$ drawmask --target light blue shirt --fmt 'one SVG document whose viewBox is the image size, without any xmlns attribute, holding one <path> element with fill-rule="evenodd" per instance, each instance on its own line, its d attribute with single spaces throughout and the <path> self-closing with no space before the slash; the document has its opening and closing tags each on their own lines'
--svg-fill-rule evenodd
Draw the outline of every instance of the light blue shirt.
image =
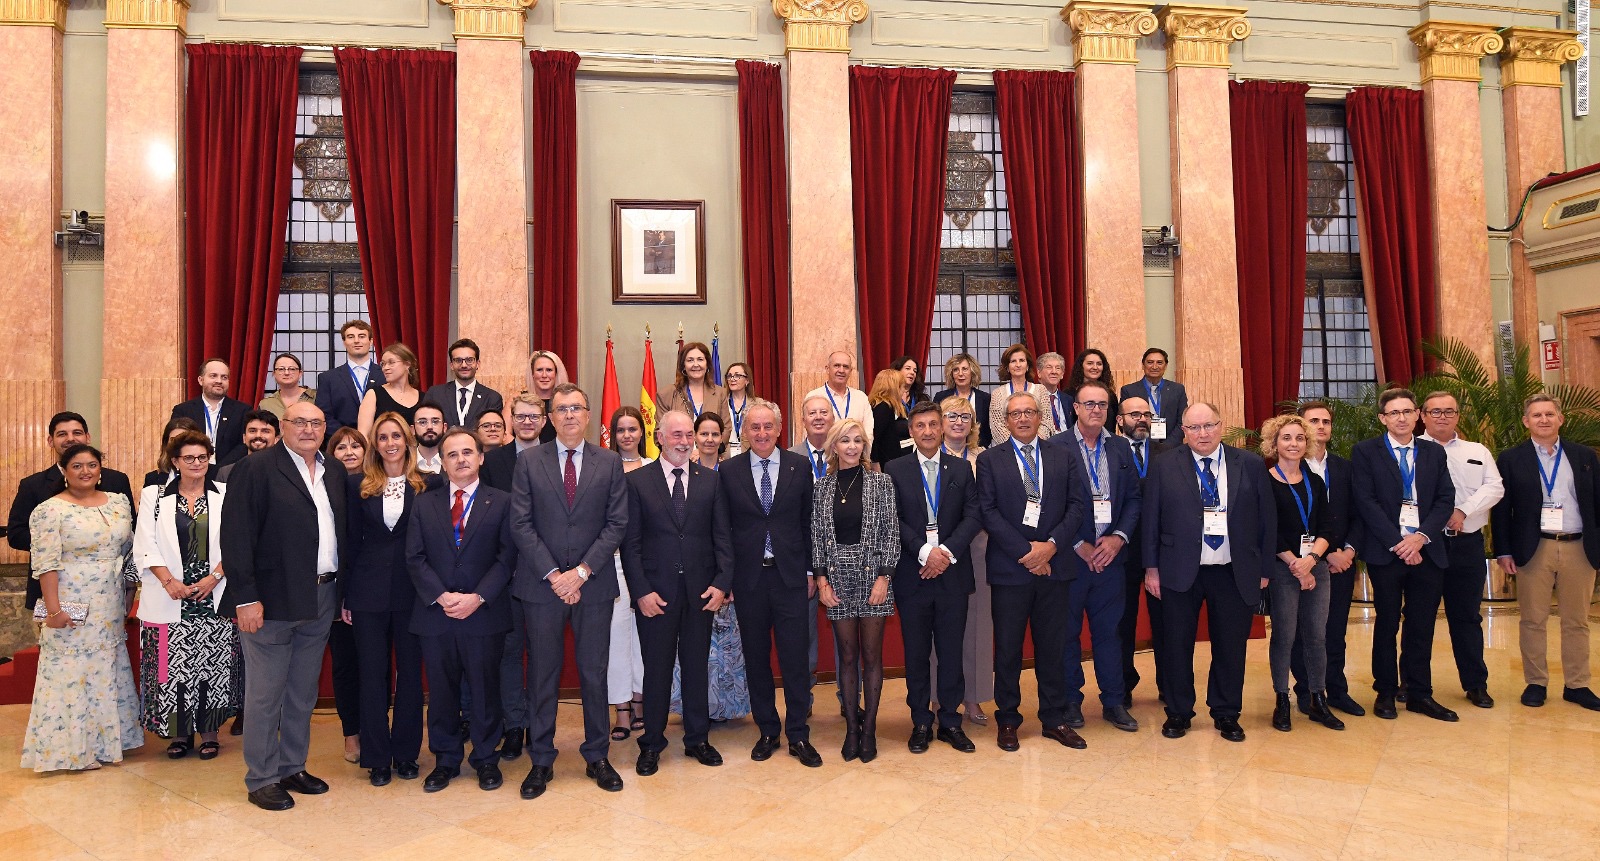
<svg viewBox="0 0 1600 861">
<path fill-rule="evenodd" d="M 583 451 L 583 442 L 577 448 L 568 448 L 557 439 L 553 443 L 557 449 L 557 472 L 564 477 L 569 451 L 573 453 L 572 460 L 576 477 L 580 480 L 584 462 Z"/>
<path fill-rule="evenodd" d="M 1557 446 L 1548 451 L 1541 445 L 1534 443 L 1534 448 L 1544 473 L 1540 476 L 1542 504 L 1555 504 L 1562 507 L 1562 533 L 1579 533 L 1583 531 L 1582 517 L 1575 491 L 1574 479 L 1570 459 L 1563 454 L 1560 465 L 1555 471 L 1553 491 L 1546 491 L 1544 483 L 1555 466 L 1556 450 L 1564 445 L 1558 438 Z"/>
<path fill-rule="evenodd" d="M 752 469 L 752 476 L 758 499 L 760 495 L 761 482 L 763 470 L 761 464 L 768 463 L 767 470 L 774 493 L 777 485 L 780 462 L 780 452 L 775 447 L 770 456 L 765 459 L 760 458 L 752 449 L 750 453 L 750 461 Z"/>
</svg>

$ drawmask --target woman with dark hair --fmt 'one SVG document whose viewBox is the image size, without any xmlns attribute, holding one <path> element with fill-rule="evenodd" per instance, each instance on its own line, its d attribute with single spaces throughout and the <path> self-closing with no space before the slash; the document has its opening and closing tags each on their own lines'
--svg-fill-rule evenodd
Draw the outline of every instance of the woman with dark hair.
<svg viewBox="0 0 1600 861">
<path fill-rule="evenodd" d="M 1026 392 L 1032 394 L 1040 410 L 1044 408 L 1047 393 L 1043 385 L 1035 381 L 1035 356 L 1025 345 L 1018 343 L 1007 348 L 1001 355 L 999 370 L 1002 383 L 996 385 L 991 394 L 989 415 L 990 447 L 1000 445 L 1011 439 L 1006 423 L 1007 402 L 1012 394 Z M 1042 422 L 1039 431 L 1040 438 L 1048 438 L 1051 430 L 1050 424 Z"/>
<path fill-rule="evenodd" d="M 530 355 L 528 368 L 527 391 L 540 399 L 543 403 L 545 420 L 539 438 L 541 444 L 555 440 L 556 432 L 551 405 L 555 387 L 568 383 L 569 379 L 564 363 L 558 355 L 548 350 L 536 350 Z"/>
<path fill-rule="evenodd" d="M 303 375 L 301 362 L 295 354 L 286 352 L 278 354 L 274 359 L 273 375 L 277 388 L 275 392 L 266 396 L 259 404 L 259 408 L 270 412 L 282 419 L 288 406 L 301 401 L 315 402 L 316 390 L 301 385 Z"/>
<path fill-rule="evenodd" d="M 125 750 L 142 746 L 144 739 L 139 720 L 139 700 L 125 643 L 123 569 L 131 549 L 134 521 L 128 498 L 99 490 L 103 455 L 91 446 L 80 442 L 65 449 L 57 463 L 65 478 L 66 489 L 38 505 L 29 517 L 32 576 L 39 581 L 42 594 L 34 618 L 42 617 L 39 660 L 28 723 L 19 764 L 36 772 L 99 769 L 103 762 L 121 762 Z"/>
<path fill-rule="evenodd" d="M 420 378 L 417 358 L 413 351 L 403 343 L 396 342 L 384 349 L 378 364 L 383 377 L 383 384 L 369 388 L 362 402 L 358 416 L 357 429 L 369 439 L 377 416 L 392 412 L 398 414 L 409 427 L 413 422 L 415 411 L 422 401 L 423 393 L 419 387 Z"/>
<path fill-rule="evenodd" d="M 1119 415 L 1119 400 L 1108 359 L 1102 351 L 1096 348 L 1089 348 L 1081 351 L 1075 358 L 1065 388 L 1069 402 L 1074 398 L 1078 387 L 1088 381 L 1098 381 L 1106 387 L 1109 403 L 1106 415 L 1114 418 Z M 1074 408 L 1068 422 L 1069 426 L 1076 422 L 1076 411 Z"/>
<path fill-rule="evenodd" d="M 706 413 L 720 416 L 726 411 L 727 393 L 710 378 L 710 350 L 705 344 L 698 342 L 688 342 L 680 349 L 677 360 L 674 388 L 668 400 L 669 408 L 683 411 L 695 419 Z"/>
<path fill-rule="evenodd" d="M 643 682 L 642 657 L 632 600 L 623 574 L 619 551 L 615 559 L 619 589 L 612 613 L 607 681 L 608 699 L 615 709 L 615 724 L 610 734 L 613 741 L 625 741 L 632 732 L 644 730 L 642 686 Z M 641 412 L 633 406 L 625 405 L 618 408 L 610 418 L 610 449 L 621 456 L 625 474 L 653 461 L 640 454 L 644 448 L 643 433 L 644 422 Z"/>
<path fill-rule="evenodd" d="M 358 430 L 352 427 L 345 426 L 340 428 L 330 436 L 325 446 L 327 452 L 344 466 L 348 474 L 354 475 L 363 472 L 365 466 L 367 443 Z"/>
<path fill-rule="evenodd" d="M 910 356 L 900 356 L 893 361 L 889 367 L 901 373 L 904 377 L 905 407 L 908 413 L 917 402 L 928 399 L 922 375 L 920 363 Z"/>
<path fill-rule="evenodd" d="M 741 361 L 730 365 L 724 374 L 724 381 L 726 388 L 726 404 L 723 413 L 727 435 L 725 450 L 728 458 L 736 457 L 744 448 L 742 435 L 745 412 L 751 398 L 756 396 L 752 381 L 753 371 L 748 363 Z"/>
<path fill-rule="evenodd" d="M 165 486 L 169 481 L 177 476 L 177 472 L 167 452 L 167 443 L 180 433 L 186 431 L 201 431 L 198 423 L 186 417 L 174 417 L 167 422 L 162 430 L 156 468 L 145 475 L 142 486 Z M 207 478 L 215 481 L 217 467 L 212 463 Z"/>
<path fill-rule="evenodd" d="M 691 458 L 700 465 L 713 470 L 717 469 L 722 459 L 722 447 L 725 423 L 719 414 L 707 412 L 694 419 L 694 426 L 695 449 Z"/>
</svg>

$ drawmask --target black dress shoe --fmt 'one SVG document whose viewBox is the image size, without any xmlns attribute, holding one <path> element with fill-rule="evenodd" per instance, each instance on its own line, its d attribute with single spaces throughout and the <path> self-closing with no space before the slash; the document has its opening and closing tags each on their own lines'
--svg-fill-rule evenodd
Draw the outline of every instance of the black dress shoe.
<svg viewBox="0 0 1600 861">
<path fill-rule="evenodd" d="M 1282 732 L 1288 732 L 1292 730 L 1292 722 L 1290 702 L 1290 695 L 1286 692 L 1276 694 L 1275 705 L 1271 720 L 1272 728 Z"/>
<path fill-rule="evenodd" d="M 1087 745 L 1086 741 L 1068 725 L 1063 724 L 1044 728 L 1041 734 L 1046 738 L 1054 740 L 1066 747 L 1079 750 L 1086 749 Z"/>
<path fill-rule="evenodd" d="M 819 754 L 809 741 L 797 741 L 789 743 L 787 747 L 789 755 L 797 758 L 803 766 L 813 768 L 821 767 L 822 759 Z"/>
<path fill-rule="evenodd" d="M 650 776 L 656 774 L 659 769 L 660 752 L 655 750 L 641 749 L 636 762 L 636 773 L 641 776 Z"/>
<path fill-rule="evenodd" d="M 1128 711 L 1125 707 L 1117 706 L 1111 706 L 1103 708 L 1103 718 L 1118 729 L 1127 732 L 1137 732 L 1139 728 L 1139 723 Z"/>
<path fill-rule="evenodd" d="M 428 774 L 423 783 L 423 791 L 431 793 L 440 791 L 448 787 L 452 779 L 459 775 L 459 767 L 453 768 L 437 767 Z"/>
<path fill-rule="evenodd" d="M 1131 692 L 1129 693 L 1125 693 L 1122 704 L 1124 709 L 1131 709 L 1133 704 L 1133 698 Z"/>
<path fill-rule="evenodd" d="M 311 795 L 322 794 L 330 791 L 327 783 L 305 771 L 303 771 L 286 778 L 280 779 L 279 784 L 285 789 L 300 794 Z"/>
<path fill-rule="evenodd" d="M 509 761 L 519 758 L 523 751 L 525 730 L 517 728 L 505 732 L 499 750 L 499 756 L 502 760 Z"/>
<path fill-rule="evenodd" d="M 1564 688 L 1563 695 L 1564 700 L 1578 705 L 1589 710 L 1600 711 L 1600 698 L 1595 695 L 1591 689 L 1585 688 Z"/>
<path fill-rule="evenodd" d="M 1399 716 L 1394 695 L 1385 695 L 1381 694 L 1376 698 L 1373 710 L 1376 717 L 1387 720 L 1394 720 Z"/>
<path fill-rule="evenodd" d="M 229 730 L 230 735 L 235 737 L 242 736 L 244 731 L 244 718 L 241 712 L 233 721 Z"/>
<path fill-rule="evenodd" d="M 775 736 L 760 736 L 751 751 L 751 759 L 755 761 L 768 761 L 779 746 L 779 738 Z"/>
<path fill-rule="evenodd" d="M 1530 707 L 1541 707 L 1545 704 L 1547 696 L 1547 689 L 1545 685 L 1529 684 L 1526 687 L 1520 698 L 1520 702 L 1525 706 Z"/>
<path fill-rule="evenodd" d="M 599 788 L 609 792 L 617 792 L 622 790 L 623 786 L 622 778 L 606 759 L 600 759 L 588 764 L 585 772 L 586 776 L 594 780 Z"/>
<path fill-rule="evenodd" d="M 1403 685 L 1396 691 L 1395 698 L 1398 703 L 1407 703 L 1409 695 L 1406 687 Z"/>
<path fill-rule="evenodd" d="M 391 769 L 387 767 L 372 768 L 369 773 L 369 780 L 372 786 L 379 787 L 387 785 L 391 782 L 392 774 Z"/>
<path fill-rule="evenodd" d="M 1475 689 L 1466 691 L 1466 699 L 1475 706 L 1480 708 L 1487 709 L 1493 708 L 1495 704 L 1494 700 L 1488 693 L 1486 689 Z"/>
<path fill-rule="evenodd" d="M 1020 746 L 1016 726 L 1008 726 L 1002 725 L 997 727 L 997 745 L 1004 751 L 1013 752 L 1019 750 Z"/>
<path fill-rule="evenodd" d="M 930 726 L 914 726 L 908 741 L 908 750 L 914 754 L 921 754 L 928 751 L 932 732 Z"/>
<path fill-rule="evenodd" d="M 1343 711 L 1351 716 L 1360 717 L 1365 716 L 1367 710 L 1346 693 L 1334 695 L 1328 695 L 1327 700 L 1330 707 Z"/>
<path fill-rule="evenodd" d="M 1242 742 L 1245 738 L 1245 733 L 1238 723 L 1237 718 L 1229 717 L 1225 718 L 1214 718 L 1214 725 L 1223 739 L 1232 742 Z"/>
<path fill-rule="evenodd" d="M 295 805 L 294 799 L 278 784 L 270 784 L 256 790 L 250 791 L 248 797 L 250 803 L 264 810 L 273 811 L 288 810 Z"/>
<path fill-rule="evenodd" d="M 715 767 L 723 765 L 723 759 L 717 749 L 708 742 L 685 748 L 685 755 L 695 759 L 702 765 Z"/>
<path fill-rule="evenodd" d="M 553 778 L 553 769 L 549 766 L 534 765 L 520 787 L 520 794 L 523 799 L 535 799 L 544 793 L 548 784 Z"/>
<path fill-rule="evenodd" d="M 1069 703 L 1066 707 L 1064 723 L 1067 726 L 1074 729 L 1079 729 L 1085 727 L 1085 720 L 1082 709 L 1081 703 Z"/>
<path fill-rule="evenodd" d="M 1334 715 L 1329 707 L 1325 694 L 1312 694 L 1310 700 L 1307 716 L 1313 721 L 1321 724 L 1327 728 L 1341 731 L 1345 729 L 1344 723 Z"/>
<path fill-rule="evenodd" d="M 1169 715 L 1162 727 L 1162 736 L 1171 739 L 1178 739 L 1184 737 L 1191 724 L 1190 718 Z"/>
<path fill-rule="evenodd" d="M 1456 722 L 1460 720 L 1457 713 L 1440 704 L 1430 696 L 1411 695 L 1406 704 L 1407 711 L 1415 712 L 1434 719 L 1447 722 Z"/>
<path fill-rule="evenodd" d="M 400 778 L 406 780 L 413 780 L 418 778 L 420 774 L 420 765 L 415 761 L 403 761 L 395 763 L 395 774 Z"/>
<path fill-rule="evenodd" d="M 497 763 L 492 762 L 478 769 L 478 781 L 480 789 L 490 791 L 500 788 L 503 784 L 503 776 Z"/>
<path fill-rule="evenodd" d="M 975 745 L 960 727 L 949 728 L 941 727 L 937 731 L 937 739 L 948 744 L 959 752 L 972 753 L 976 749 Z"/>
<path fill-rule="evenodd" d="M 1300 713 L 1309 717 L 1311 713 L 1309 697 L 1305 695 L 1301 695 L 1297 693 L 1295 697 L 1296 708 Z"/>
</svg>

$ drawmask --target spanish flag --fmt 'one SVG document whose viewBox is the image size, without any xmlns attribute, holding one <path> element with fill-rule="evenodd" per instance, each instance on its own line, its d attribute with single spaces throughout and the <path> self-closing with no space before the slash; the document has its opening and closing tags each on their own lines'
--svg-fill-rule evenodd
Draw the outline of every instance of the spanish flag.
<svg viewBox="0 0 1600 861">
<path fill-rule="evenodd" d="M 645 343 L 641 385 L 640 410 L 643 420 L 643 439 L 640 446 L 640 452 L 642 456 L 653 458 L 660 456 L 654 435 L 656 430 L 658 406 L 657 377 L 653 360 L 651 339 L 647 336 Z"/>
<path fill-rule="evenodd" d="M 600 432 L 601 447 L 610 448 L 610 422 L 617 409 L 621 406 L 618 382 L 613 351 L 613 343 L 608 334 L 606 342 L 606 358 L 602 399 L 602 418 Z"/>
</svg>

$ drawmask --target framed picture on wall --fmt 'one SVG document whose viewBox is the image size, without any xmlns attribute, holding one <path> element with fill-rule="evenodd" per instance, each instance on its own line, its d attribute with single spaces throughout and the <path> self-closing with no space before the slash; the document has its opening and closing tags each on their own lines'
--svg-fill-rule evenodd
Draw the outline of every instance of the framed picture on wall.
<svg viewBox="0 0 1600 861">
<path fill-rule="evenodd" d="M 642 200 L 624 200 L 612 199 L 612 222 L 613 302 L 619 304 L 706 304 L 704 201 Z"/>
</svg>

